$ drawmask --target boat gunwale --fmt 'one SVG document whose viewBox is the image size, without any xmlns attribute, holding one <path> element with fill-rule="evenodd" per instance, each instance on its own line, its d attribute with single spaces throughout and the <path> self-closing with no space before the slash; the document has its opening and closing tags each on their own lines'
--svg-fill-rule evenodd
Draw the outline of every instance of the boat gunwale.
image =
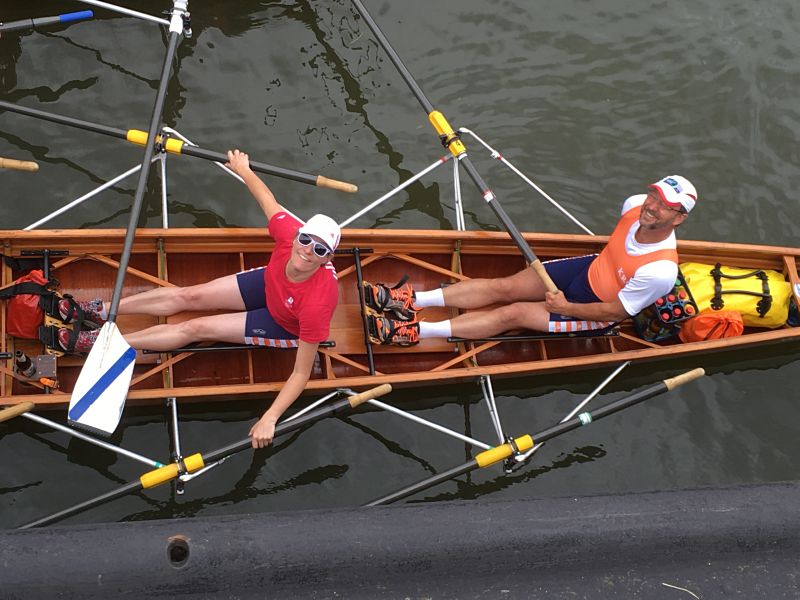
<svg viewBox="0 0 800 600">
<path fill-rule="evenodd" d="M 386 382 L 396 385 L 429 384 L 465 381 L 484 375 L 511 376 L 546 373 L 565 368 L 585 368 L 628 360 L 647 361 L 790 340 L 800 337 L 800 328 L 782 328 L 777 330 L 755 331 L 740 337 L 650 348 L 616 350 L 612 344 L 608 351 L 563 358 L 550 358 L 545 353 L 538 360 L 488 365 L 457 365 L 461 361 L 448 359 L 447 366 L 429 371 L 407 371 L 396 373 L 317 378 L 309 381 L 307 390 L 321 390 L 342 387 L 362 388 Z M 340 249 L 347 250 L 372 246 L 376 253 L 384 253 L 389 256 L 403 252 L 418 254 L 513 255 L 522 261 L 517 248 L 507 234 L 501 232 L 386 229 L 345 229 Z M 138 229 L 133 253 L 152 253 L 156 252 L 196 254 L 235 253 L 251 255 L 270 251 L 274 244 L 264 228 L 189 228 L 183 229 Z M 88 254 L 114 254 L 106 248 L 98 250 L 97 245 L 114 244 L 124 238 L 125 229 L 0 231 L 5 254 L 51 246 L 80 254 L 70 259 L 90 258 Z M 800 249 L 762 245 L 692 241 L 678 242 L 678 249 L 682 257 L 732 257 L 736 261 L 762 265 L 766 268 L 780 268 L 795 265 Z M 151 403 L 167 397 L 177 397 L 183 401 L 212 399 L 223 395 L 248 396 L 276 393 L 282 385 L 278 382 L 137 389 L 130 390 L 129 399 L 135 403 Z M 601 248 L 608 237 L 579 234 L 525 233 L 524 237 L 530 243 L 547 249 L 540 254 L 547 256 L 557 248 L 567 256 Z M 19 394 L 0 397 L 0 406 L 30 400 L 37 404 L 62 405 L 68 402 L 69 394 Z M 327 351 L 321 348 L 320 361 L 335 360 L 336 348 Z M 559 343 L 555 340 L 547 340 L 546 344 Z"/>
</svg>

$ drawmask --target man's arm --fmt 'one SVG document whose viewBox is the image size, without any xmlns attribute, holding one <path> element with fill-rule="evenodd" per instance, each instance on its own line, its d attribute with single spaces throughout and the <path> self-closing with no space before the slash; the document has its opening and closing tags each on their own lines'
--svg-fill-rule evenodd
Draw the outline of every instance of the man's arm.
<svg viewBox="0 0 800 600">
<path fill-rule="evenodd" d="M 589 321 L 609 321 L 614 322 L 624 320 L 630 316 L 627 312 L 618 297 L 611 302 L 579 303 L 574 303 L 567 301 L 563 293 L 559 291 L 556 295 L 549 292 L 545 292 L 545 306 L 549 312 L 568 316 Z"/>
</svg>

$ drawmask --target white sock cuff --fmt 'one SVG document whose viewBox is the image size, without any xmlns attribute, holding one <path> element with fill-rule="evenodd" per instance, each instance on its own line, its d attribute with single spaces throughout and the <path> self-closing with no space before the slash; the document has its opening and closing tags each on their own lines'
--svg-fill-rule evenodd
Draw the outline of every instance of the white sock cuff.
<svg viewBox="0 0 800 600">
<path fill-rule="evenodd" d="M 429 291 L 419 291 L 415 292 L 414 305 L 420 308 L 441 306 L 445 306 L 443 295 L 443 288 L 437 288 Z"/>
<path fill-rule="evenodd" d="M 445 321 L 434 322 L 420 321 L 419 324 L 419 328 L 420 338 L 446 338 L 452 335 L 451 320 L 447 320 Z"/>
</svg>

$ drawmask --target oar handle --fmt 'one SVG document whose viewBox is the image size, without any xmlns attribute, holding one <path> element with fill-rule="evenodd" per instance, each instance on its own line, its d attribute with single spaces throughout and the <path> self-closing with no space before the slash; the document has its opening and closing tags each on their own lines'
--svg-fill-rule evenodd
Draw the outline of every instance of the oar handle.
<svg viewBox="0 0 800 600">
<path fill-rule="evenodd" d="M 34 172 L 38 171 L 39 167 L 38 163 L 31 161 L 25 161 L 0 157 L 0 168 L 4 168 L 25 171 Z"/>
<path fill-rule="evenodd" d="M 543 264 L 540 260 L 537 259 L 529 264 L 529 265 L 537 274 L 543 282 L 548 292 L 555 293 L 559 291 L 557 287 L 547 272 Z"/>
<path fill-rule="evenodd" d="M 248 165 L 254 171 L 288 179 L 311 185 L 329 188 L 352 193 L 358 190 L 356 185 L 325 178 L 320 176 L 250 160 Z M 204 159 L 225 164 L 228 160 L 227 154 L 179 142 L 169 144 L 175 140 L 168 140 L 166 147 L 167 151 Z M 145 143 L 148 138 L 144 136 L 137 136 L 137 140 L 141 137 L 141 141 L 135 141 L 135 143 Z"/>
<path fill-rule="evenodd" d="M 323 187 L 349 193 L 354 193 L 358 191 L 358 187 L 354 184 L 333 179 L 332 179 L 319 175 L 316 179 L 316 185 L 319 187 Z"/>
<path fill-rule="evenodd" d="M 695 368 L 695 369 L 681 374 L 669 379 L 665 379 L 664 383 L 668 390 L 672 390 L 684 384 L 688 383 L 705 375 L 705 370 L 702 368 Z"/>
<path fill-rule="evenodd" d="M 16 417 L 24 413 L 28 412 L 34 408 L 34 402 L 26 401 L 6 408 L 0 412 L 0 423 Z"/>
<path fill-rule="evenodd" d="M 386 395 L 392 391 L 392 386 L 389 384 L 382 384 L 382 385 L 348 397 L 348 401 L 351 408 L 355 408 L 371 399 Z"/>
</svg>

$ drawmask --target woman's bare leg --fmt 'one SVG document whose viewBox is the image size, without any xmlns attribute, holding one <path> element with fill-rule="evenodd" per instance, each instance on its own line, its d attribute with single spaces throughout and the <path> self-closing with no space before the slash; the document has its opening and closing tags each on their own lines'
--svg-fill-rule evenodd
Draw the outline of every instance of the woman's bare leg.
<svg viewBox="0 0 800 600">
<path fill-rule="evenodd" d="M 247 312 L 238 312 L 201 317 L 174 324 L 164 324 L 155 326 L 125 335 L 126 341 L 134 348 L 161 351 L 173 350 L 194 342 L 208 341 L 238 343 L 244 343 L 244 337 Z"/>
<path fill-rule="evenodd" d="M 221 310 L 244 311 L 245 307 L 237 282 L 236 275 L 229 275 L 201 284 L 184 287 L 161 287 L 127 297 L 121 299 L 118 312 L 122 314 L 142 314 L 160 316 L 169 316 L 187 310 Z"/>
</svg>

